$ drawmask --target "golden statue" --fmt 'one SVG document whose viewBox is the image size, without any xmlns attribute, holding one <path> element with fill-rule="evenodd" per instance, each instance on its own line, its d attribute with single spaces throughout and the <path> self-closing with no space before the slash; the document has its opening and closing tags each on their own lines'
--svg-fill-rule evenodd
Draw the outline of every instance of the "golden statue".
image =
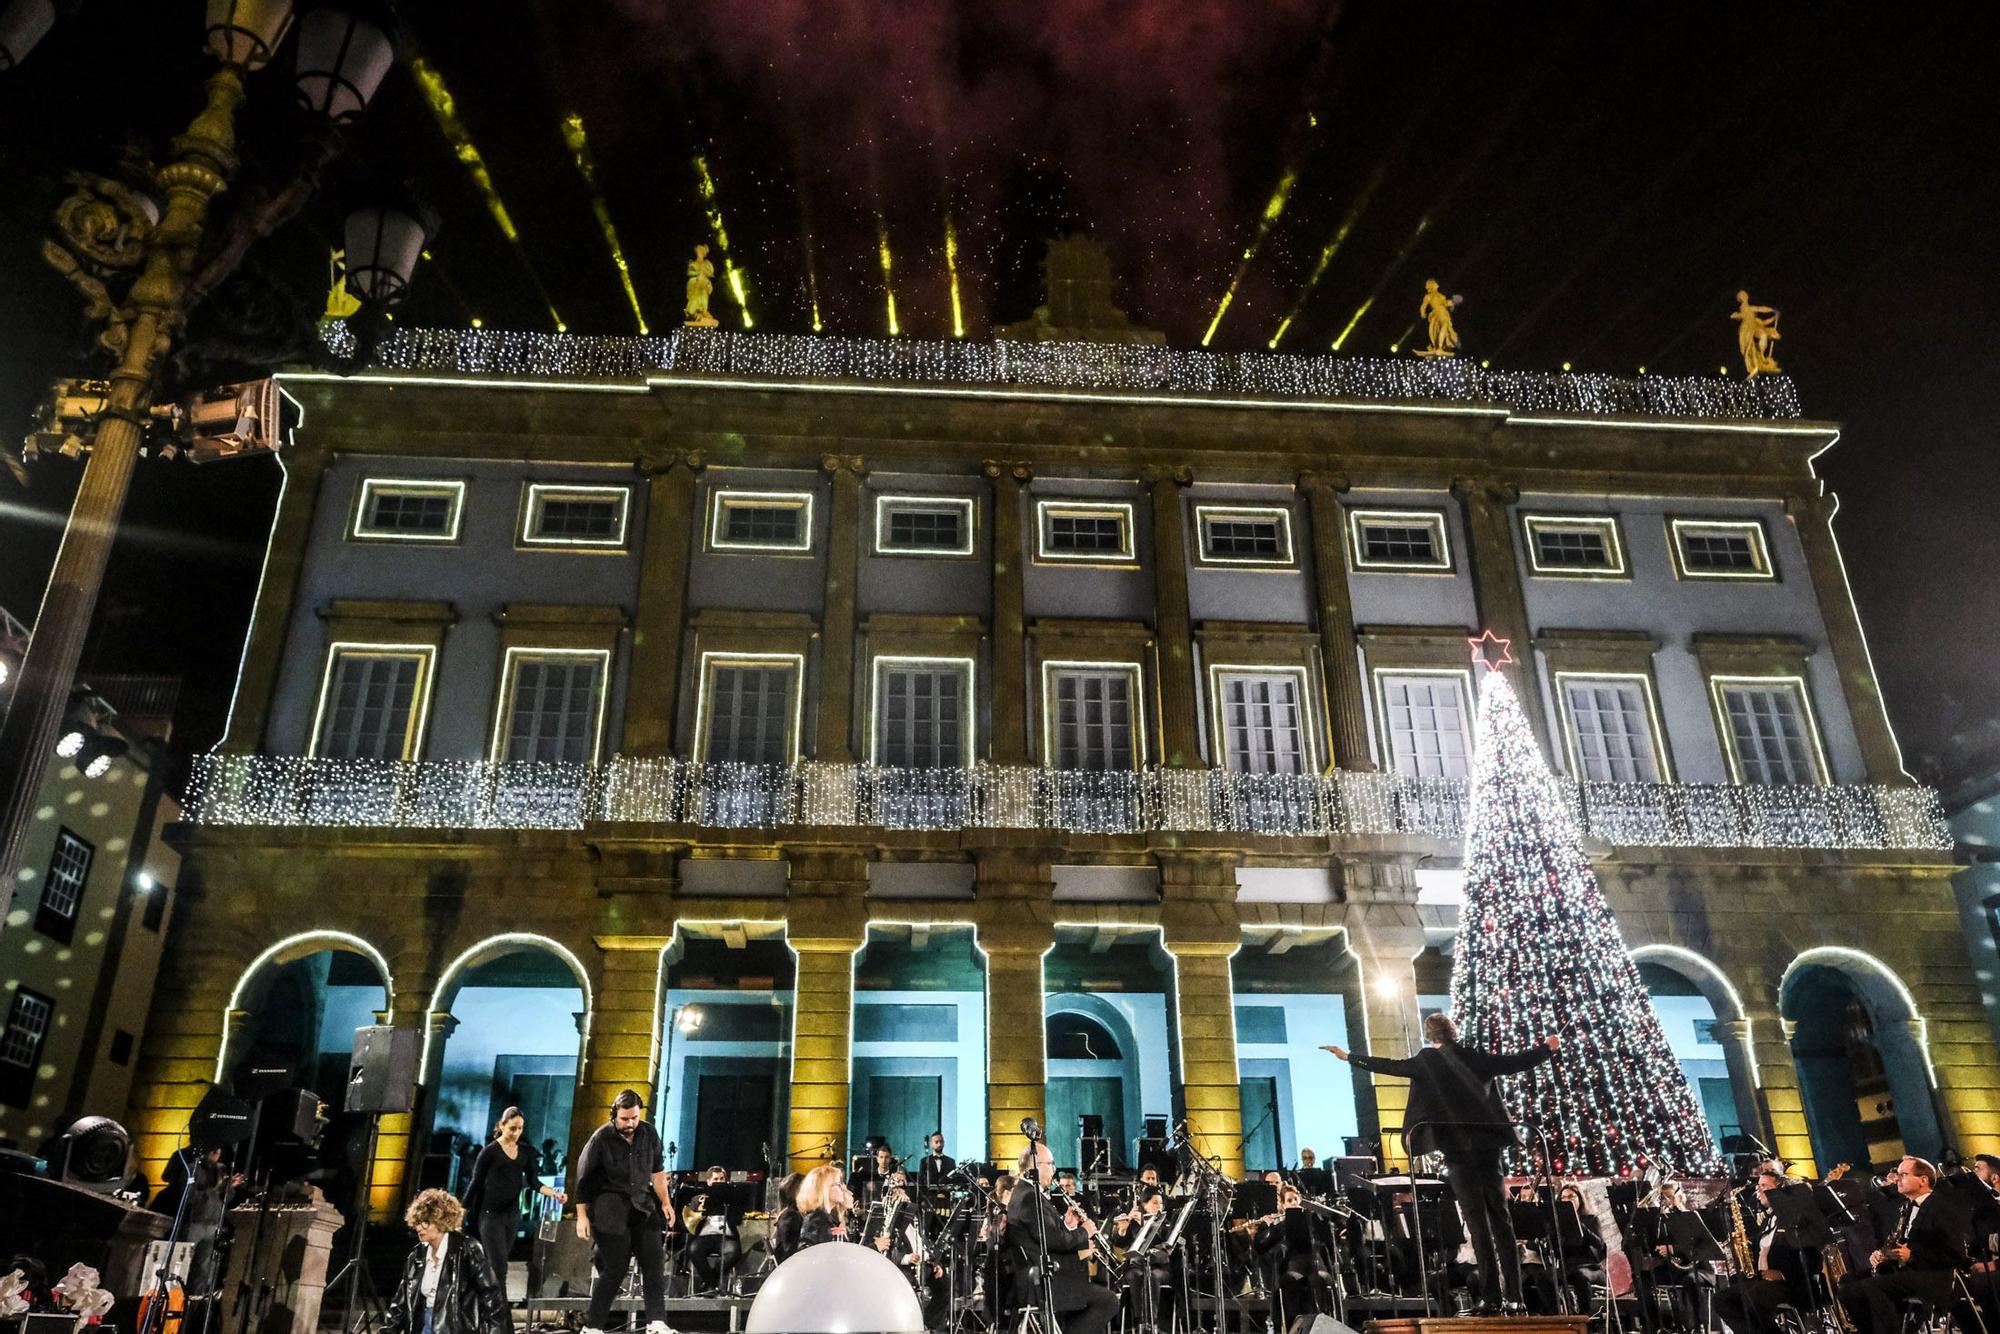
<svg viewBox="0 0 2000 1334">
<path fill-rule="evenodd" d="M 709 310 L 709 300 L 713 290 L 714 265 L 707 257 L 709 248 L 705 243 L 694 246 L 695 259 L 688 265 L 688 280 L 686 290 L 685 325 L 692 327 L 715 327 L 719 323 Z"/>
<path fill-rule="evenodd" d="M 346 286 L 346 267 L 344 250 L 336 248 L 330 252 L 329 277 L 330 284 L 326 307 L 322 317 L 324 321 L 344 320 L 353 317 L 360 309 L 363 303 Z"/>
<path fill-rule="evenodd" d="M 1415 355 L 1430 358 L 1454 356 L 1460 342 L 1453 323 L 1453 311 L 1463 298 L 1445 296 L 1434 278 L 1425 282 L 1425 294 L 1419 306 L 1419 318 L 1427 320 L 1429 343 L 1427 348 L 1415 349 Z"/>
<path fill-rule="evenodd" d="M 1738 308 L 1730 317 L 1738 322 L 1738 341 L 1748 377 L 1753 378 L 1762 372 L 1779 372 L 1780 368 L 1771 354 L 1771 345 L 1781 337 L 1777 325 L 1780 312 L 1771 307 L 1752 304 L 1746 291 L 1737 292 Z"/>
</svg>

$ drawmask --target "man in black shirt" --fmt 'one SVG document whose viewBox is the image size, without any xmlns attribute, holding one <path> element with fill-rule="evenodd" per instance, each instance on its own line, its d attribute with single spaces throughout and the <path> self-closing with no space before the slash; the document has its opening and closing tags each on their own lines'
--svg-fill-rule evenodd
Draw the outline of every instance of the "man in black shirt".
<svg viewBox="0 0 2000 1334">
<path fill-rule="evenodd" d="M 644 1118 L 641 1096 L 628 1088 L 614 1099 L 611 1121 L 595 1130 L 579 1158 L 575 1191 L 578 1237 L 594 1244 L 595 1271 L 586 1323 L 587 1331 L 601 1334 L 609 1321 L 611 1306 L 635 1254 L 638 1259 L 648 1334 L 670 1334 L 665 1317 L 664 1230 L 674 1219 L 661 1140 Z"/>
<path fill-rule="evenodd" d="M 1053 1308 L 1066 1334 L 1103 1334 L 1121 1306 L 1117 1294 L 1090 1282 L 1084 1261 L 1075 1258 L 1079 1251 L 1089 1246 L 1097 1227 L 1072 1206 L 1059 1215 L 1045 1192 L 1056 1175 L 1049 1147 L 1039 1142 L 1031 1144 L 1020 1160 L 1020 1173 L 1008 1203 L 1006 1236 L 1012 1247 L 1018 1296 L 1025 1307 L 1039 1306 L 1042 1296 L 1041 1286 L 1046 1268 Z"/>
<path fill-rule="evenodd" d="M 925 1155 L 920 1159 L 918 1174 L 919 1187 L 927 1191 L 940 1189 L 945 1186 L 948 1178 L 956 1166 L 955 1161 L 944 1153 L 944 1137 L 941 1131 L 935 1131 L 927 1138 Z"/>
</svg>

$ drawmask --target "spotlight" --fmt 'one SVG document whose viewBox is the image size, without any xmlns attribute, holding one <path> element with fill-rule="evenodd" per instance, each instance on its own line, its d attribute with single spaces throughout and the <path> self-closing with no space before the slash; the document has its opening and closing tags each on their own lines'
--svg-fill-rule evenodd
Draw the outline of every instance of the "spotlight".
<svg viewBox="0 0 2000 1334">
<path fill-rule="evenodd" d="M 129 749 L 129 743 L 121 737 L 100 733 L 84 743 L 81 768 L 85 777 L 96 779 L 103 776 L 115 761 L 125 755 Z"/>
<path fill-rule="evenodd" d="M 58 757 L 66 759 L 75 758 L 82 750 L 91 733 L 85 725 L 73 721 L 67 724 L 55 747 L 55 751 Z"/>
<path fill-rule="evenodd" d="M 1378 976 L 1373 982 L 1372 986 L 1378 997 L 1384 1000 L 1392 1000 L 1398 997 L 1401 991 L 1400 983 L 1394 975 L 1389 973 L 1385 973 Z"/>
<path fill-rule="evenodd" d="M 150 893 L 156 886 L 156 881 L 149 872 L 143 870 L 138 873 L 136 880 L 136 887 L 140 893 Z"/>
<path fill-rule="evenodd" d="M 675 1019 L 676 1026 L 683 1035 L 691 1035 L 700 1029 L 704 1016 L 702 1008 L 694 1005 L 683 1005 L 677 1012 Z"/>
</svg>

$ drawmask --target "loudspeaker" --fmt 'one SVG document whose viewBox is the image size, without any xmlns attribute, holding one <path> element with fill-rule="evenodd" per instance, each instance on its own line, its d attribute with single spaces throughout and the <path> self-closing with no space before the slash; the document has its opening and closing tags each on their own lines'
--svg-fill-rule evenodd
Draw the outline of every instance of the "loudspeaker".
<svg viewBox="0 0 2000 1334">
<path fill-rule="evenodd" d="M 1309 1318 L 1301 1316 L 1293 1321 L 1288 1334 L 1359 1334 L 1353 1328 L 1328 1315 L 1319 1314 Z"/>
<path fill-rule="evenodd" d="M 193 1148 L 203 1152 L 213 1148 L 225 1148 L 249 1139 L 255 1127 L 255 1105 L 229 1096 L 217 1086 L 205 1094 L 191 1117 L 189 1135 Z"/>
<path fill-rule="evenodd" d="M 386 1026 L 369 1026 L 357 1028 L 343 1107 L 348 1112 L 379 1113 L 402 1113 L 414 1110 L 419 1047 L 417 1031 Z"/>
</svg>

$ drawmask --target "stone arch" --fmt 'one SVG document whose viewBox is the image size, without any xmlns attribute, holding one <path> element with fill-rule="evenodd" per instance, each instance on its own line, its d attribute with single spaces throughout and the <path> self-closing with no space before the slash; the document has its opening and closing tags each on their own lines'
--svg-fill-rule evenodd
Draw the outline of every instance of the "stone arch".
<svg viewBox="0 0 2000 1334">
<path fill-rule="evenodd" d="M 268 981 L 268 972 L 325 951 L 358 954 L 374 965 L 380 977 L 383 990 L 381 1013 L 385 1016 L 393 1009 L 394 996 L 392 971 L 386 958 L 372 943 L 357 935 L 335 930 L 315 930 L 280 939 L 255 957 L 239 974 L 225 1007 L 214 1078 L 219 1085 L 227 1079 L 230 1062 L 238 1053 L 231 1050 L 246 1028 L 243 1021 L 251 1017 L 245 1007 L 259 981 Z"/>
<path fill-rule="evenodd" d="M 1634 964 L 1652 964 L 1671 971 L 1693 985 L 1709 1005 L 1718 1023 L 1733 1102 L 1740 1127 L 1766 1141 L 1771 1138 L 1762 1117 L 1758 1093 L 1760 1082 L 1755 1058 L 1753 1023 L 1737 989 L 1720 967 L 1705 955 L 1681 945 L 1654 943 L 1629 948 L 1628 953 Z"/>
<path fill-rule="evenodd" d="M 1857 1001 L 1866 1018 L 1904 1151 L 1935 1159 L 1945 1147 L 1934 1094 L 1936 1082 L 1927 1047 L 1926 1023 L 1907 984 L 1884 961 L 1865 951 L 1845 946 L 1821 946 L 1803 950 L 1787 965 L 1778 987 L 1780 1013 L 1786 1022 L 1816 1157 L 1825 1164 L 1867 1156 L 1849 1067 L 1836 1049 L 1849 1000 Z"/>
<path fill-rule="evenodd" d="M 1075 1072 L 1058 1077 L 1055 1068 L 1058 1059 L 1048 1054 L 1047 1037 L 1050 1021 L 1066 1015 L 1077 1016 L 1107 1034 L 1120 1053 L 1115 1059 L 1093 1060 L 1086 1064 L 1109 1070 L 1115 1066 L 1121 1090 L 1121 1124 L 1111 1136 L 1120 1158 L 1129 1152 L 1132 1136 L 1138 1132 L 1145 1109 L 1140 1089 L 1140 1045 L 1131 1024 L 1117 1007 L 1097 996 L 1080 993 L 1052 993 L 1045 998 L 1042 1028 L 1046 1084 L 1054 1084 L 1057 1078 L 1092 1078 L 1097 1072 L 1083 1073 L 1084 1062 L 1068 1068 Z M 1074 1166 L 1075 1124 L 1057 1125 L 1059 1100 L 1045 1092 L 1047 1135 L 1058 1164 Z"/>
</svg>

